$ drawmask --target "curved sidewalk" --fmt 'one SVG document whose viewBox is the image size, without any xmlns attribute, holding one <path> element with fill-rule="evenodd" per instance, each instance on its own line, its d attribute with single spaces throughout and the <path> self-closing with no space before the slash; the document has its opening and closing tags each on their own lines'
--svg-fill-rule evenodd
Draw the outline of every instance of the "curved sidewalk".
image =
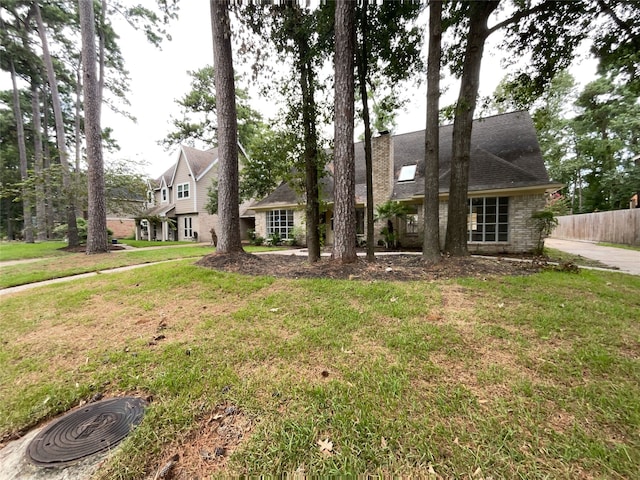
<svg viewBox="0 0 640 480">
<path fill-rule="evenodd" d="M 555 238 L 552 237 L 545 239 L 545 246 L 551 248 L 601 262 L 622 272 L 635 275 L 640 275 L 640 251 L 614 247 L 600 246 L 593 242 L 571 240 Z"/>
</svg>

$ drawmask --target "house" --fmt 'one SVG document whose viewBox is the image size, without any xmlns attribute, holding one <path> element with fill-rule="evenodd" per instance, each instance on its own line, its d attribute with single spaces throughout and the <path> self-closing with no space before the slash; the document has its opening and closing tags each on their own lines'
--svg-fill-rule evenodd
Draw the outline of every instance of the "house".
<svg viewBox="0 0 640 480">
<path fill-rule="evenodd" d="M 209 214 L 206 209 L 209 188 L 218 175 L 218 149 L 214 148 L 204 151 L 181 145 L 176 163 L 157 179 L 150 183 L 148 198 L 150 207 L 139 219 L 136 231 L 136 238 L 142 239 L 166 241 L 170 240 L 211 242 L 211 228 L 217 228 L 217 215 Z M 249 201 L 240 205 L 240 223 L 242 239 L 247 239 L 247 230 L 254 228 L 253 212 L 248 208 Z"/>
<path fill-rule="evenodd" d="M 113 188 L 107 187 L 105 193 L 107 197 L 107 227 L 112 233 L 113 239 L 124 239 L 133 237 L 136 230 L 136 222 L 135 218 L 140 215 L 147 209 L 147 203 L 144 194 L 135 189 L 120 186 Z"/>
<path fill-rule="evenodd" d="M 519 111 L 490 117 L 474 121 L 472 138 L 468 193 L 469 199 L 468 220 L 468 249 L 477 253 L 528 252 L 536 247 L 535 229 L 531 219 L 532 213 L 545 207 L 547 194 L 563 186 L 550 181 L 541 154 L 534 126 L 528 112 Z M 396 220 L 395 230 L 403 247 L 421 248 L 424 228 L 423 218 L 425 130 L 399 135 L 382 134 L 372 140 L 373 160 L 373 194 L 374 208 L 390 200 L 402 202 L 411 212 L 402 220 Z M 303 201 L 289 185 L 283 183 L 270 195 L 254 205 L 256 234 L 263 237 L 276 233 L 282 238 L 291 238 L 303 224 L 305 215 Z M 443 243 L 446 229 L 453 125 L 440 126 L 440 237 Z M 366 180 L 363 141 L 355 144 L 357 233 L 361 235 L 365 232 Z M 321 184 L 321 195 L 328 208 L 320 222 L 326 224 L 325 245 L 333 244 L 333 179 L 331 163 Z M 378 244 L 382 239 L 380 231 L 384 225 L 375 226 Z"/>
</svg>

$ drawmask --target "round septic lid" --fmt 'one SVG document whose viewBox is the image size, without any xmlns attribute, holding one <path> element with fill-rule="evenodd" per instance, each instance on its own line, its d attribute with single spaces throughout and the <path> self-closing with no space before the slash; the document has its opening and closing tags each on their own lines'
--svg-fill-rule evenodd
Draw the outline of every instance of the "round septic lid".
<svg viewBox="0 0 640 480">
<path fill-rule="evenodd" d="M 32 464 L 45 467 L 54 467 L 67 465 L 99 452 L 114 447 L 128 435 L 132 428 L 141 422 L 147 402 L 141 398 L 131 397 L 123 397 L 109 399 L 89 404 L 70 412 L 53 422 L 45 428 L 32 440 L 27 449 L 27 459 Z"/>
</svg>

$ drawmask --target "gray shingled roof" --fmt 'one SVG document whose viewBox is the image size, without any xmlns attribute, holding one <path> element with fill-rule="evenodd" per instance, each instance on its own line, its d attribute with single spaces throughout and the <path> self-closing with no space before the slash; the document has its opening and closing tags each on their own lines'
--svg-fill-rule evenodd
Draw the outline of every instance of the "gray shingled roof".
<svg viewBox="0 0 640 480">
<path fill-rule="evenodd" d="M 159 177 L 153 181 L 155 190 L 160 189 L 163 178 L 166 185 L 170 186 L 177 163 L 175 163 L 166 171 Z"/>
<path fill-rule="evenodd" d="M 485 118 L 474 121 L 472 133 L 469 187 L 469 192 L 494 189 L 542 186 L 550 184 L 540 149 L 535 129 L 528 112 L 520 111 Z M 407 199 L 424 194 L 424 156 L 425 130 L 393 136 L 394 148 L 394 170 L 395 180 L 393 198 L 397 200 Z M 440 126 L 440 193 L 447 193 L 449 188 L 453 125 Z M 256 207 L 271 207 L 296 204 L 302 201 L 288 185 L 283 183 L 270 195 L 253 206 Z M 356 185 L 356 196 L 359 203 L 366 197 L 366 183 L 364 149 L 363 141 L 355 144 Z M 397 182 L 398 175 L 402 166 L 417 164 L 415 181 Z M 324 179 L 322 189 L 324 201 L 333 202 L 333 178 L 329 175 Z"/>
<path fill-rule="evenodd" d="M 171 204 L 167 205 L 165 204 L 161 204 L 163 205 L 158 205 L 149 209 L 145 212 L 146 215 L 153 216 L 157 215 L 160 216 L 165 216 L 175 208 L 175 204 Z"/>
<path fill-rule="evenodd" d="M 198 178 L 218 157 L 217 152 L 217 148 L 210 149 L 206 151 L 202 151 L 188 146 L 181 146 L 182 149 L 185 155 L 187 161 L 195 177 Z"/>
</svg>

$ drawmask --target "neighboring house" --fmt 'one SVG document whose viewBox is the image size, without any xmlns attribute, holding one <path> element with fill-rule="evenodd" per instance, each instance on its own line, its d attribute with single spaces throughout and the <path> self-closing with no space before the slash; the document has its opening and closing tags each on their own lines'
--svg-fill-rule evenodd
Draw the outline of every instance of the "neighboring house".
<svg viewBox="0 0 640 480">
<path fill-rule="evenodd" d="M 548 193 L 555 191 L 563 185 L 550 182 L 541 154 L 534 126 L 528 112 L 514 112 L 474 121 L 472 139 L 468 194 L 469 198 L 468 247 L 471 252 L 528 252 L 536 247 L 536 233 L 531 217 L 532 213 L 544 208 Z M 424 229 L 423 214 L 424 182 L 425 130 L 393 136 L 387 133 L 373 139 L 373 190 L 374 208 L 389 200 L 400 201 L 408 206 L 410 213 L 404 220 L 395 220 L 395 230 L 403 247 L 421 247 Z M 291 238 L 303 224 L 305 215 L 303 201 L 288 184 L 283 183 L 269 196 L 251 207 L 255 212 L 256 234 L 265 238 L 274 233 L 283 238 Z M 446 228 L 453 125 L 440 127 L 440 237 L 443 244 Z M 366 180 L 363 142 L 355 144 L 357 233 L 361 236 L 365 233 Z M 321 221 L 326 224 L 325 245 L 333 244 L 333 187 L 332 164 L 321 184 L 321 195 L 328 208 Z M 380 223 L 375 226 L 376 242 L 381 242 L 380 231 L 386 224 Z"/>
<path fill-rule="evenodd" d="M 218 148 L 203 151 L 187 146 L 181 146 L 176 163 L 150 185 L 149 196 L 150 207 L 140 218 L 136 232 L 136 238 L 151 240 L 190 240 L 204 242 L 211 242 L 211 229 L 218 227 L 217 216 L 209 214 L 205 208 L 208 202 L 208 191 L 213 179 L 218 179 Z M 243 239 L 247 238 L 247 230 L 254 227 L 254 213 L 248 209 L 249 202 L 240 205 L 240 219 L 241 235 Z"/>
<path fill-rule="evenodd" d="M 113 232 L 113 239 L 121 239 L 130 238 L 134 236 L 136 229 L 136 222 L 135 218 L 140 215 L 146 210 L 148 206 L 143 194 L 123 187 L 116 187 L 118 188 L 106 189 L 107 203 L 107 228 Z"/>
</svg>

